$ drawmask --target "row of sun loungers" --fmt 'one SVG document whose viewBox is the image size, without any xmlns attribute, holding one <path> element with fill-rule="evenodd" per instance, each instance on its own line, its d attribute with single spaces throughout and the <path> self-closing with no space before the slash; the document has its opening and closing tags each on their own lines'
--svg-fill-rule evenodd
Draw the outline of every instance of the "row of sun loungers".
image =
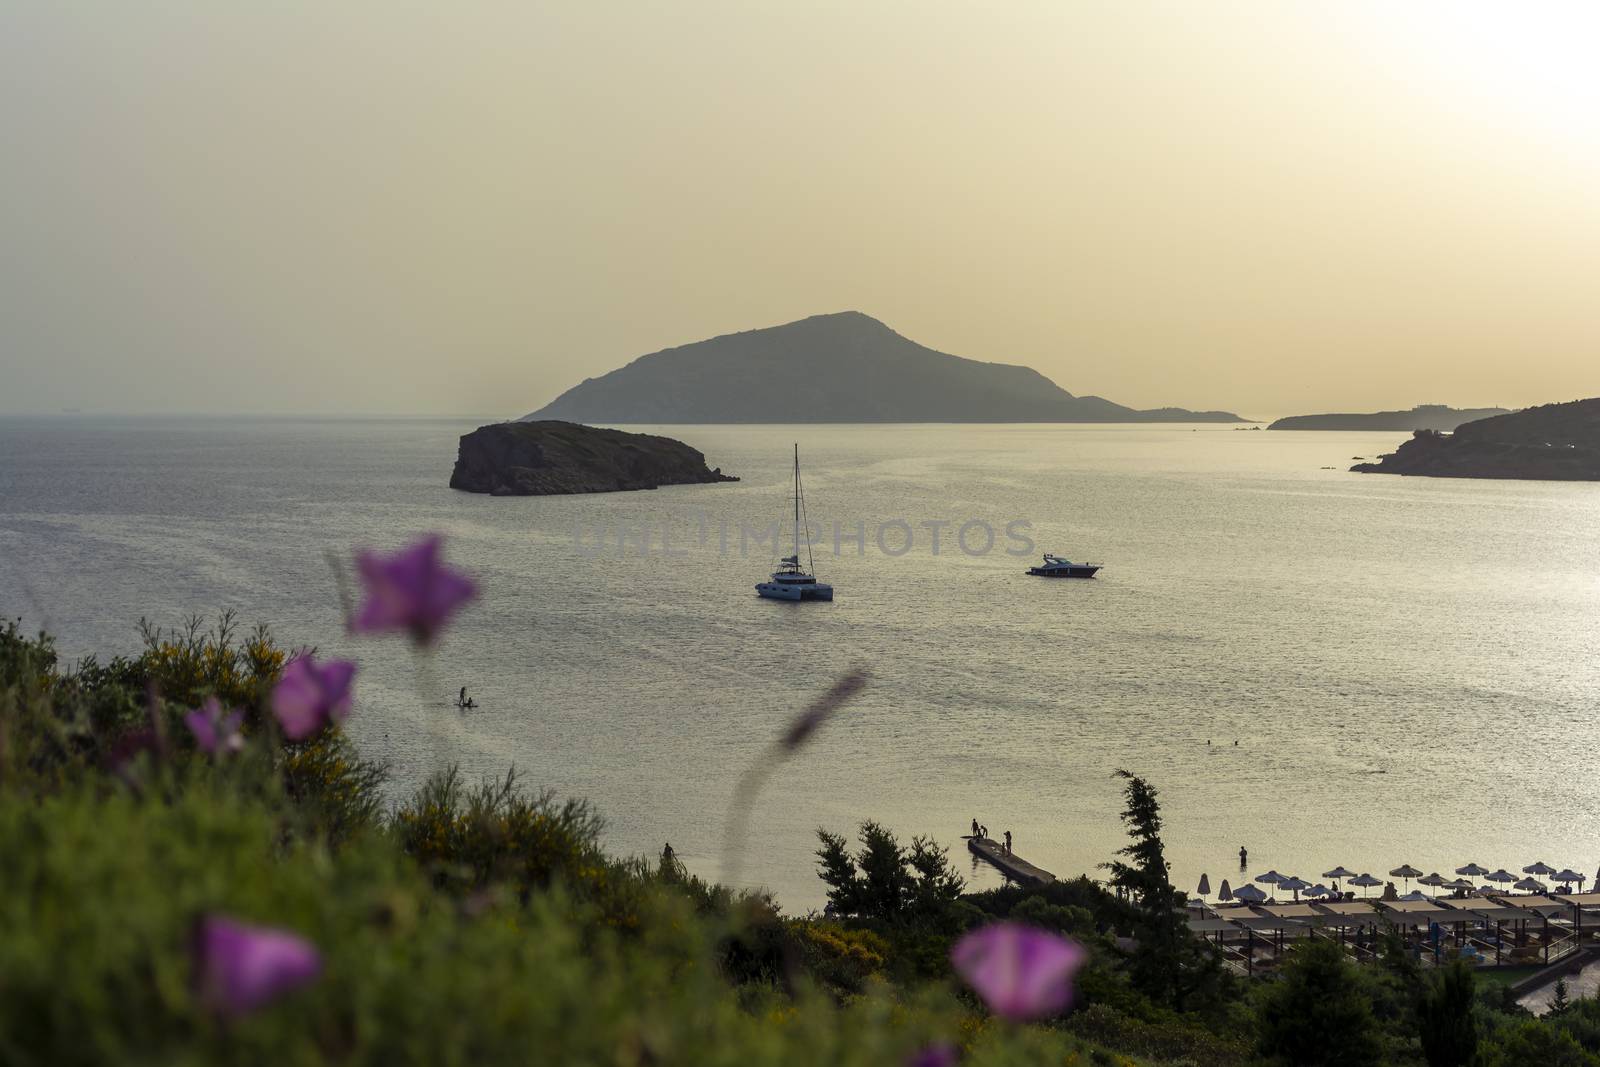
<svg viewBox="0 0 1600 1067">
<path fill-rule="evenodd" d="M 1424 963 L 1441 960 L 1453 952 L 1479 966 L 1545 964 L 1556 962 L 1579 947 L 1587 928 L 1591 935 L 1600 931 L 1600 891 L 1580 894 L 1485 895 L 1431 900 L 1371 900 L 1231 905 L 1188 909 L 1190 931 L 1215 943 L 1227 958 L 1249 973 L 1263 966 L 1271 967 L 1295 939 L 1316 936 L 1337 940 L 1357 959 L 1371 959 L 1378 951 L 1383 930 L 1392 925 Z"/>
</svg>

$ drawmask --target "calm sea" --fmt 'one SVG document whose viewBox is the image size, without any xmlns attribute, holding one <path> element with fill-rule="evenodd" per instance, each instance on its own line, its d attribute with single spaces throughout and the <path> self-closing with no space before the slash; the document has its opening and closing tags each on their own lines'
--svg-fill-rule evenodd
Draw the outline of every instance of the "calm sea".
<svg viewBox="0 0 1600 1067">
<path fill-rule="evenodd" d="M 1515 869 L 1539 860 L 1593 872 L 1600 850 L 1600 485 L 1402 479 L 1345 473 L 1353 458 L 1392 449 L 1405 434 L 1243 432 L 1214 427 L 669 427 L 742 483 L 563 498 L 493 499 L 447 489 L 457 437 L 482 421 L 0 419 L 0 611 L 54 631 L 68 656 L 134 651 L 140 616 L 165 624 L 225 609 L 362 664 L 353 734 L 366 754 L 391 762 L 396 795 L 451 760 L 475 777 L 517 766 L 530 784 L 590 798 L 608 819 L 607 844 L 616 853 L 656 853 L 666 841 L 696 870 L 717 876 L 734 783 L 807 701 L 853 664 L 872 671 L 871 688 L 774 777 L 753 805 L 744 871 L 797 911 L 821 904 L 811 856 L 818 826 L 847 832 L 865 818 L 943 841 L 978 886 L 996 879 L 971 867 L 960 838 L 972 818 L 1013 835 L 1018 853 L 1060 875 L 1091 871 L 1123 843 L 1115 769 L 1144 774 L 1160 789 L 1175 880 L 1238 878 L 1238 847 L 1249 847 L 1252 868 L 1313 876 L 1340 864 L 1380 874 L 1403 863 L 1442 872 L 1470 861 Z M 346 639 L 326 553 L 397 543 L 428 530 L 448 534 L 450 556 L 480 577 L 484 595 L 431 657 L 420 659 L 395 642 Z M 776 553 L 753 539 L 788 515 L 791 444 L 800 442 L 818 573 L 838 589 L 834 603 L 776 604 L 754 596 Z M 1031 579 L 1004 528 L 1014 521 L 1038 549 L 1106 563 L 1093 582 Z M 446 703 L 465 684 L 482 706 L 462 715 Z"/>
</svg>

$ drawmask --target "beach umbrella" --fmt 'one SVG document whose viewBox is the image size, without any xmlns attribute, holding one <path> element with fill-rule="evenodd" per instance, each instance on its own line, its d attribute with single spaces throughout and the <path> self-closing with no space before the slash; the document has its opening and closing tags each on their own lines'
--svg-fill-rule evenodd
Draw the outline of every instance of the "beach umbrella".
<svg viewBox="0 0 1600 1067">
<path fill-rule="evenodd" d="M 1197 896 L 1204 897 L 1210 895 L 1210 887 L 1208 875 L 1203 872 L 1197 890 Z"/>
<path fill-rule="evenodd" d="M 1445 879 L 1439 874 L 1435 872 L 1419 878 L 1419 884 L 1437 888 L 1444 885 Z"/>
<path fill-rule="evenodd" d="M 1452 881 L 1442 883 L 1442 888 L 1461 890 L 1472 890 L 1475 888 L 1470 879 L 1464 878 L 1459 878 Z"/>
<path fill-rule="evenodd" d="M 1469 863 L 1468 865 L 1456 869 L 1454 873 L 1465 876 L 1472 877 L 1479 877 L 1484 876 L 1490 873 L 1488 869 L 1474 863 Z"/>
<path fill-rule="evenodd" d="M 1312 897 L 1325 897 L 1333 894 L 1334 891 L 1319 883 L 1303 891 L 1305 896 Z"/>
<path fill-rule="evenodd" d="M 1269 871 L 1255 878 L 1254 881 L 1258 883 L 1275 885 L 1282 882 L 1285 877 L 1274 870 Z"/>
<path fill-rule="evenodd" d="M 1310 888 L 1310 883 L 1293 876 L 1282 879 L 1279 883 L 1279 888 L 1291 890 L 1295 895 L 1295 899 L 1298 900 L 1300 891 L 1306 889 Z"/>
<path fill-rule="evenodd" d="M 1400 877 L 1408 883 L 1410 879 L 1420 877 L 1423 872 L 1409 865 L 1403 864 L 1403 865 L 1389 872 L 1392 877 Z"/>
<path fill-rule="evenodd" d="M 1484 876 L 1488 881 L 1499 883 L 1510 883 L 1516 881 L 1515 876 L 1503 869 L 1500 869 Z"/>
<path fill-rule="evenodd" d="M 1526 891 L 1532 893 L 1544 892 L 1547 887 L 1536 879 L 1529 877 L 1516 882 L 1513 888 Z"/>
<path fill-rule="evenodd" d="M 1382 881 L 1374 877 L 1369 873 L 1363 873 L 1353 878 L 1349 879 L 1349 884 L 1363 888 L 1363 895 L 1365 896 L 1365 890 L 1370 887 L 1381 885 Z"/>
<path fill-rule="evenodd" d="M 1522 868 L 1522 872 L 1529 875 L 1539 877 L 1552 875 L 1556 873 L 1554 868 L 1547 865 L 1541 861 Z"/>
<path fill-rule="evenodd" d="M 1420 890 L 1414 890 L 1397 898 L 1402 901 L 1425 901 L 1429 898 Z"/>
<path fill-rule="evenodd" d="M 1571 884 L 1575 883 L 1579 885 L 1581 891 L 1581 885 L 1584 880 L 1584 876 L 1568 868 L 1552 875 L 1552 880 L 1566 884 Z"/>
<path fill-rule="evenodd" d="M 1267 898 L 1267 893 L 1247 883 L 1234 892 L 1234 898 L 1251 903 L 1259 903 Z"/>
<path fill-rule="evenodd" d="M 1218 894 L 1218 899 L 1225 902 L 1233 899 L 1233 893 L 1227 879 L 1223 879 L 1220 884 Z"/>
<path fill-rule="evenodd" d="M 1357 874 L 1341 865 L 1332 870 L 1323 873 L 1322 877 L 1335 880 L 1334 890 L 1337 891 L 1337 881 L 1355 877 Z"/>
</svg>

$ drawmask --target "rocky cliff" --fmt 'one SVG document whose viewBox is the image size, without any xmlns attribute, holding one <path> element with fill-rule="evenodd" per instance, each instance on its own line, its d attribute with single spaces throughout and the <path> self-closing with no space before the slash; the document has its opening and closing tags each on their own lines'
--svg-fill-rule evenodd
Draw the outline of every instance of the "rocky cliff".
<svg viewBox="0 0 1600 1067">
<path fill-rule="evenodd" d="M 1600 397 L 1567 403 L 1547 405 L 1463 424 L 1451 435 L 1420 429 L 1394 453 L 1383 456 L 1380 462 L 1358 464 L 1350 469 L 1356 472 L 1449 477 L 1549 480 L 1600 480 Z"/>
<path fill-rule="evenodd" d="M 661 485 L 707 483 L 739 480 L 707 467 L 703 454 L 680 441 L 666 437 L 596 428 L 563 421 L 504 422 L 482 427 L 460 438 L 458 456 L 450 481 L 451 488 L 496 495 L 546 495 L 654 489 Z"/>
</svg>

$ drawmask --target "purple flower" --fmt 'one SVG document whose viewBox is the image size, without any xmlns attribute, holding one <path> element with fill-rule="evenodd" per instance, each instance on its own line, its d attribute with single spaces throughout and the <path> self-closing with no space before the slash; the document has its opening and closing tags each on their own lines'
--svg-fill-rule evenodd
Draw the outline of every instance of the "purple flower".
<svg viewBox="0 0 1600 1067">
<path fill-rule="evenodd" d="M 476 587 L 468 577 L 440 562 L 441 537 L 435 534 L 389 557 L 366 551 L 357 552 L 357 567 L 367 597 L 350 623 L 353 631 L 364 633 L 408 631 L 417 644 L 431 644 L 456 610 L 476 595 Z"/>
<path fill-rule="evenodd" d="M 202 1003 L 222 1016 L 237 1017 L 259 1008 L 283 994 L 314 981 L 322 970 L 322 957 L 314 945 L 295 934 L 279 929 L 249 926 L 224 917 L 206 915 L 197 925 L 193 948 L 196 987 Z"/>
<path fill-rule="evenodd" d="M 351 711 L 351 688 L 357 665 L 348 661 L 336 660 L 319 665 L 311 654 L 290 661 L 272 694 L 272 708 L 285 734 L 290 740 L 302 740 L 346 719 Z"/>
<path fill-rule="evenodd" d="M 904 1067 L 955 1067 L 959 1060 L 959 1053 L 955 1046 L 948 1043 L 941 1042 L 926 1046 L 912 1054 L 905 1062 Z"/>
<path fill-rule="evenodd" d="M 997 923 L 966 934 L 951 950 L 952 965 L 965 981 L 977 991 L 994 1014 L 1011 1020 L 1024 1021 L 1057 1015 L 1071 1002 L 1071 978 L 1087 957 L 1081 945 L 1056 934 L 1015 923 Z"/>
<path fill-rule="evenodd" d="M 186 713 L 184 719 L 195 740 L 197 748 L 210 755 L 223 755 L 243 749 L 244 740 L 239 730 L 243 717 L 242 711 L 235 711 L 225 716 L 222 706 L 217 698 L 211 697 L 198 709 Z"/>
</svg>

